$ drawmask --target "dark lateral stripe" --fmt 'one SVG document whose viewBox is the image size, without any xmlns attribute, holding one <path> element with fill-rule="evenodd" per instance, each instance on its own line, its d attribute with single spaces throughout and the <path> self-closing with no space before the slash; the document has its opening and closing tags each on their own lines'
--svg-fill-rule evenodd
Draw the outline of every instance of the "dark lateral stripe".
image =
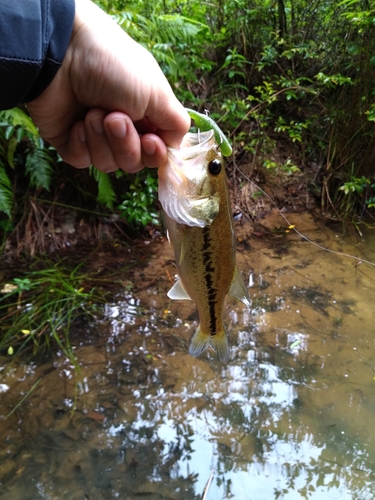
<svg viewBox="0 0 375 500">
<path fill-rule="evenodd" d="M 204 276 L 206 284 L 208 296 L 208 300 L 210 319 L 210 333 L 212 336 L 216 335 L 216 316 L 215 307 L 217 294 L 217 290 L 213 286 L 213 278 L 212 274 L 215 270 L 212 262 L 211 255 L 211 243 L 209 235 L 209 228 L 205 227 L 203 230 L 203 258 L 204 262 L 205 270 Z"/>
</svg>

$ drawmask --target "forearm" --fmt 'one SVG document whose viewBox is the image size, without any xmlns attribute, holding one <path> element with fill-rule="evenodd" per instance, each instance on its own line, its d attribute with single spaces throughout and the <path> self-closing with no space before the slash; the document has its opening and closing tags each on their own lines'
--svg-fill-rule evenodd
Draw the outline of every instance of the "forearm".
<svg viewBox="0 0 375 500">
<path fill-rule="evenodd" d="M 7 109 L 15 106 L 21 102 L 31 101 L 40 95 L 46 88 L 54 77 L 61 64 L 68 46 L 73 25 L 75 5 L 73 0 L 16 0 L 12 2 L 0 1 L 0 109 Z"/>
</svg>

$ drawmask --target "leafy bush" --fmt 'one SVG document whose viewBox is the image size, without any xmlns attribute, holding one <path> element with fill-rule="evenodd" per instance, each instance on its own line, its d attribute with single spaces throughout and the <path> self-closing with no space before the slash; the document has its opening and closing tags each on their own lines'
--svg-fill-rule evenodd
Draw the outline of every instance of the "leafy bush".
<svg viewBox="0 0 375 500">
<path fill-rule="evenodd" d="M 141 224 L 145 226 L 149 224 L 159 225 L 159 219 L 158 214 L 155 208 L 155 201 L 157 194 L 158 185 L 155 170 L 149 170 L 145 169 L 134 176 L 133 181 L 130 185 L 128 192 L 122 196 L 123 201 L 118 207 L 121 211 L 121 217 L 125 218 L 127 222 L 134 225 Z"/>
<path fill-rule="evenodd" d="M 46 147 L 30 117 L 23 110 L 15 108 L 10 110 L 0 111 L 0 210 L 9 216 L 10 218 L 13 206 L 13 194 L 12 183 L 10 177 L 10 169 L 14 170 L 18 166 L 23 167 L 27 177 L 28 177 L 30 186 L 49 190 L 52 171 L 52 165 L 56 160 L 56 156 Z"/>
</svg>

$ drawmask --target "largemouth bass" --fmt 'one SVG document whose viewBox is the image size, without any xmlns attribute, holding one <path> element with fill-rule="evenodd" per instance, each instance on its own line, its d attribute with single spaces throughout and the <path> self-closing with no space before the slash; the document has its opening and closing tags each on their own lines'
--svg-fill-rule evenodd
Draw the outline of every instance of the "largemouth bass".
<svg viewBox="0 0 375 500">
<path fill-rule="evenodd" d="M 229 358 L 229 346 L 223 320 L 224 310 L 224 301 L 227 294 L 237 298 L 249 307 L 250 300 L 244 283 L 236 263 L 236 242 L 225 171 L 221 152 L 215 141 L 214 132 L 211 130 L 207 132 L 187 133 L 179 149 L 168 148 L 168 163 L 158 169 L 159 181 L 159 199 L 163 207 L 169 240 L 173 246 L 179 278 L 168 293 L 169 298 L 177 300 L 193 300 L 197 306 L 200 323 L 192 339 L 189 349 L 190 355 L 197 356 L 209 346 L 215 350 L 220 361 L 226 362 Z"/>
</svg>

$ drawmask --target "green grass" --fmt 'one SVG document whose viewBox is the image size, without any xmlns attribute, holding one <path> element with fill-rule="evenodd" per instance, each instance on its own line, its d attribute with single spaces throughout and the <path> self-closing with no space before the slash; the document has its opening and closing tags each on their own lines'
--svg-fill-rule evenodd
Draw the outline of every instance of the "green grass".
<svg viewBox="0 0 375 500">
<path fill-rule="evenodd" d="M 90 285 L 90 276 L 80 272 L 82 263 L 71 269 L 62 261 L 47 269 L 31 271 L 0 285 L 0 355 L 4 355 L 10 358 L 24 352 L 33 355 L 48 351 L 53 347 L 58 346 L 74 365 L 78 368 L 70 341 L 71 328 L 76 322 L 85 318 L 89 320 L 93 318 L 103 300 L 103 294 Z"/>
</svg>

